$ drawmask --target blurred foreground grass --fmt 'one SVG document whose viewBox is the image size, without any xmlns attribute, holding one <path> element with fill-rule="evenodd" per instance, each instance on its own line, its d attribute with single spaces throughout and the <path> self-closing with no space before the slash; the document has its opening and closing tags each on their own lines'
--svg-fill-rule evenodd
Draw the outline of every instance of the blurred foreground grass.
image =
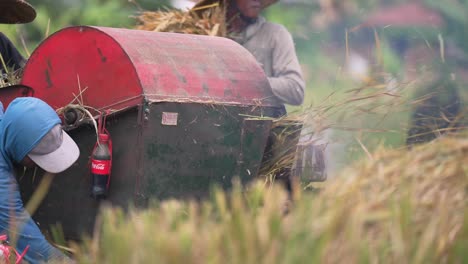
<svg viewBox="0 0 468 264">
<path fill-rule="evenodd" d="M 468 263 L 468 140 L 463 135 L 457 138 L 443 138 L 410 150 L 391 150 L 379 149 L 366 160 L 361 161 L 345 170 L 333 180 L 315 187 L 314 191 L 298 193 L 286 215 L 287 194 L 279 187 L 257 182 L 243 189 L 238 184 L 229 194 L 215 189 L 210 199 L 204 202 L 168 201 L 153 204 L 148 210 L 133 209 L 126 213 L 116 208 L 106 208 L 102 213 L 93 237 L 86 239 L 82 245 L 73 245 L 78 263 Z"/>
</svg>

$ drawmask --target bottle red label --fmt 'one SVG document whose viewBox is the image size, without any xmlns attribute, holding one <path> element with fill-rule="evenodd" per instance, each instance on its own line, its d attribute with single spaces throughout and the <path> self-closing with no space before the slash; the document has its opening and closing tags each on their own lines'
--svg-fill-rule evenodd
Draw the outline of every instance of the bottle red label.
<svg viewBox="0 0 468 264">
<path fill-rule="evenodd" d="M 110 160 L 92 160 L 91 163 L 91 173 L 99 175 L 106 175 L 110 174 Z"/>
</svg>

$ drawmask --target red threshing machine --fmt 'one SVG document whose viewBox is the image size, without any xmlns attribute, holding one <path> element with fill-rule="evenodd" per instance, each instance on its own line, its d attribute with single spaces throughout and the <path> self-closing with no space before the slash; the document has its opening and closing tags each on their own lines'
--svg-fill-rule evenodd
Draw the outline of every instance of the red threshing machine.
<svg viewBox="0 0 468 264">
<path fill-rule="evenodd" d="M 64 127 L 77 143 L 81 152 L 79 160 L 70 168 L 56 177 L 47 196 L 34 216 L 44 230 L 51 224 L 61 223 L 66 236 L 70 238 L 78 238 L 82 232 L 90 232 L 93 226 L 101 200 L 90 197 L 90 156 L 97 141 L 96 130 L 92 124 L 94 119 L 101 120 L 100 127 L 108 132 L 112 141 L 112 165 L 110 189 L 106 199 L 112 204 L 125 207 L 129 205 L 145 206 L 149 199 L 199 197 L 207 194 L 211 184 L 215 183 L 229 189 L 233 176 L 245 181 L 253 178 L 258 172 L 271 126 L 271 119 L 257 118 L 272 116 L 274 110 L 269 99 L 273 97 L 268 81 L 263 71 L 249 52 L 235 42 L 224 38 L 97 27 L 78 26 L 64 29 L 47 38 L 32 54 L 25 68 L 22 83 L 26 87 L 0 90 L 0 99 L 6 107 L 13 97 L 31 95 L 44 100 L 55 109 L 61 109 L 72 104 L 83 106 L 93 118 L 86 118 L 86 113 L 79 108 L 69 107 L 63 111 Z M 20 184 L 25 200 L 30 196 L 41 179 L 41 173 L 36 173 L 36 177 L 21 177 Z"/>
</svg>

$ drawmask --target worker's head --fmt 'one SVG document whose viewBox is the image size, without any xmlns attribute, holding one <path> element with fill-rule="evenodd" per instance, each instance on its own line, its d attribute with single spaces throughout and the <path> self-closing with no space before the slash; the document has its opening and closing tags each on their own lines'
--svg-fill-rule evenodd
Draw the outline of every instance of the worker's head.
<svg viewBox="0 0 468 264">
<path fill-rule="evenodd" d="M 19 24 L 32 22 L 36 16 L 36 12 L 34 8 L 30 4 L 23 0 L 0 0 L 0 24 Z"/>
<path fill-rule="evenodd" d="M 194 10 L 206 10 L 203 7 L 218 3 L 221 5 L 226 5 L 233 6 L 237 7 L 238 10 L 244 17 L 254 19 L 258 17 L 261 11 L 265 8 L 278 1 L 279 0 L 201 0 L 194 6 Z"/>
<path fill-rule="evenodd" d="M 53 109 L 47 104 L 40 99 L 28 97 L 24 97 L 13 100 L 4 114 L 0 123 L 0 136 L 1 134 L 0 150 L 4 156 L 8 157 L 10 165 L 14 163 L 18 163 L 28 167 L 36 165 L 48 172 L 55 173 L 62 172 L 73 164 L 77 159 L 79 155 L 79 150 L 76 144 L 61 127 L 61 120 Z"/>
<path fill-rule="evenodd" d="M 58 173 L 63 171 L 72 165 L 77 159 L 79 155 L 79 150 L 76 144 L 67 133 L 63 131 L 60 124 L 58 124 L 53 127 L 27 155 L 34 163 L 46 171 L 53 173 Z"/>
<path fill-rule="evenodd" d="M 244 16 L 248 18 L 257 18 L 262 10 L 262 1 L 260 0 L 233 0 L 237 6 L 239 10 L 240 13 Z"/>
</svg>

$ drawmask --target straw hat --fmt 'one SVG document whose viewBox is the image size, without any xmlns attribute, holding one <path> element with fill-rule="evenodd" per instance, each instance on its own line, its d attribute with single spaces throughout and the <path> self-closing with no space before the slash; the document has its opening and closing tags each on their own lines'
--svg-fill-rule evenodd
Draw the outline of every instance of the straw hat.
<svg viewBox="0 0 468 264">
<path fill-rule="evenodd" d="M 36 12 L 34 8 L 28 3 L 23 0 L 0 0 L 0 23 L 5 24 L 15 24 L 28 23 L 34 20 L 36 16 Z"/>
<path fill-rule="evenodd" d="M 201 0 L 193 7 L 194 9 L 209 5 L 213 4 L 217 2 L 222 1 L 220 0 Z M 266 8 L 271 5 L 278 1 L 279 0 L 262 0 L 262 9 Z M 226 2 L 230 0 L 228 0 L 221 0 L 225 3 Z M 233 1 L 235 0 L 231 0 Z"/>
</svg>

